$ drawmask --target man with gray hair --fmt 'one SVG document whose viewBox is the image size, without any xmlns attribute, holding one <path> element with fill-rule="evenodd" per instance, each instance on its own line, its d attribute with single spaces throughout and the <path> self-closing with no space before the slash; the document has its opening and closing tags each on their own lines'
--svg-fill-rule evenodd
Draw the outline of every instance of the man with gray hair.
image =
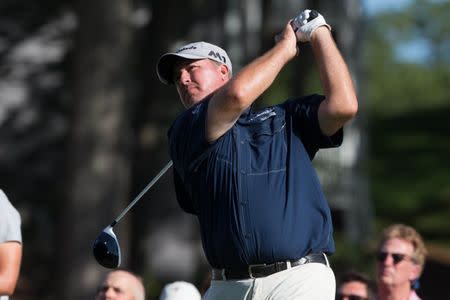
<svg viewBox="0 0 450 300">
<path fill-rule="evenodd" d="M 121 269 L 117 269 L 108 273 L 103 281 L 99 286 L 96 295 L 96 300 L 145 300 L 145 290 L 142 279 L 135 274 L 129 271 Z"/>
</svg>

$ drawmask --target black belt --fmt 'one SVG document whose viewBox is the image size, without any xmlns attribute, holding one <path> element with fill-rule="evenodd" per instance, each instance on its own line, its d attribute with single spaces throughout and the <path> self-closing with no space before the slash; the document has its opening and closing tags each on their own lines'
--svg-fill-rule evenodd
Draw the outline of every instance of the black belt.
<svg viewBox="0 0 450 300">
<path fill-rule="evenodd" d="M 265 277 L 280 271 L 284 271 L 293 267 L 309 263 L 320 263 L 328 265 L 328 262 L 325 254 L 323 252 L 319 254 L 310 254 L 299 259 L 294 261 L 285 261 L 277 262 L 269 264 L 258 264 L 250 265 L 246 268 L 232 269 L 212 269 L 212 280 L 216 280 L 243 279 Z"/>
</svg>

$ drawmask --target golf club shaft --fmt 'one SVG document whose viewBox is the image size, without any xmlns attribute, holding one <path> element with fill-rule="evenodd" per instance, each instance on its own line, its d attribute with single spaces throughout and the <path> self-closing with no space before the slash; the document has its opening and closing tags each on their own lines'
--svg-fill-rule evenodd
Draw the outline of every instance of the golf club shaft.
<svg viewBox="0 0 450 300">
<path fill-rule="evenodd" d="M 152 180 L 139 194 L 122 212 L 111 224 L 110 226 L 112 227 L 117 224 L 124 215 L 135 205 L 137 201 L 139 201 L 144 194 L 163 176 L 172 165 L 174 163 L 170 160 L 166 165 Z"/>
</svg>

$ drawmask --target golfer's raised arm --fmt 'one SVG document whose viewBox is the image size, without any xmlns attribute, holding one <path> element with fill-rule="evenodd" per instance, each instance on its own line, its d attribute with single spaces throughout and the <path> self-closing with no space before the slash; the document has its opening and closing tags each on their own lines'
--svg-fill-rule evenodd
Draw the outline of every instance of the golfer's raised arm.
<svg viewBox="0 0 450 300">
<path fill-rule="evenodd" d="M 316 29 L 311 37 L 310 41 L 319 69 L 321 81 L 326 99 L 321 104 L 319 110 L 319 122 L 322 132 L 326 135 L 331 136 L 356 114 L 358 106 L 356 94 L 349 71 L 332 37 L 330 30 L 327 27 L 323 26 Z"/>
<path fill-rule="evenodd" d="M 272 83 L 281 70 L 296 54 L 296 36 L 291 26 L 287 24 L 282 33 L 280 38 L 273 48 L 247 65 L 233 78 L 217 91 L 211 99 L 208 107 L 206 139 L 210 142 L 216 140 L 232 127 L 243 111 L 249 107 Z"/>
</svg>

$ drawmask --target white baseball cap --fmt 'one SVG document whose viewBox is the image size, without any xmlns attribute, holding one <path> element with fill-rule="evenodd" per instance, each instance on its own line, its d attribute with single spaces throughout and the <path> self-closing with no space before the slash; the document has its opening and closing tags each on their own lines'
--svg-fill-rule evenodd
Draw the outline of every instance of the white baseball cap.
<svg viewBox="0 0 450 300">
<path fill-rule="evenodd" d="M 175 282 L 165 285 L 160 296 L 159 300 L 201 300 L 201 295 L 197 288 L 192 284 L 188 282 L 182 281 L 175 281 Z"/>
<path fill-rule="evenodd" d="M 232 64 L 225 50 L 215 45 L 205 42 L 201 41 L 188 44 L 183 46 L 174 52 L 170 52 L 163 55 L 159 58 L 157 65 L 157 74 L 161 82 L 168 84 L 173 84 L 173 68 L 176 61 L 178 57 L 195 60 L 198 59 L 203 59 L 207 58 L 226 65 L 228 68 L 231 75 L 232 73 Z"/>
</svg>

